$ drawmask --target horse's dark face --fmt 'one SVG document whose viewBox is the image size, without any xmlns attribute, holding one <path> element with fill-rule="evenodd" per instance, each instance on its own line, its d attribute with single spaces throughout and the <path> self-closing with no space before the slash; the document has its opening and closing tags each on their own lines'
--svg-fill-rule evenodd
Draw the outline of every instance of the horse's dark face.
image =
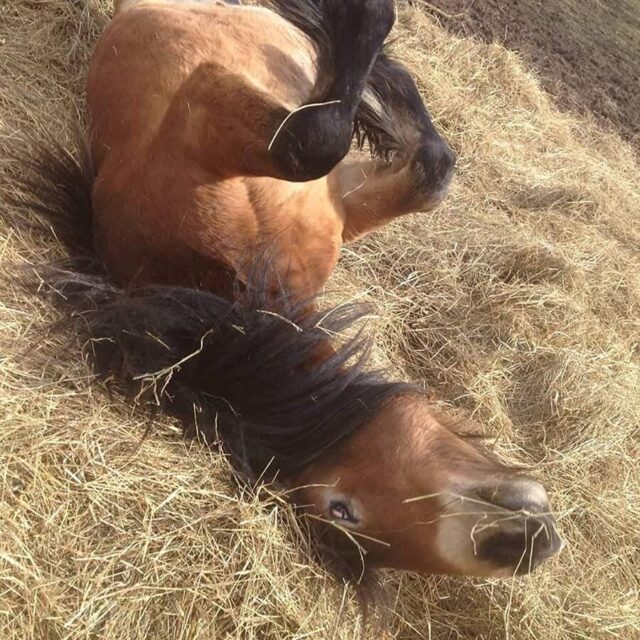
<svg viewBox="0 0 640 640">
<path fill-rule="evenodd" d="M 313 465 L 298 478 L 299 492 L 297 499 L 315 515 L 331 523 L 342 543 L 355 539 L 365 552 L 366 561 L 375 566 L 445 574 L 498 577 L 527 573 L 560 550 L 563 544 L 557 533 L 546 491 L 539 483 L 510 471 L 491 461 L 466 441 L 455 435 L 438 420 L 424 399 L 404 395 L 388 403 L 377 416 L 328 460 Z"/>
</svg>

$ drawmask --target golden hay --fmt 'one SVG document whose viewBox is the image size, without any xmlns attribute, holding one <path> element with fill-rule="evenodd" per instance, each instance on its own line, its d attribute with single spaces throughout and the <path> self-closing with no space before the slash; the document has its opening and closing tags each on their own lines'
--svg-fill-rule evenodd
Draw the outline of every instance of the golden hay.
<svg viewBox="0 0 640 640">
<path fill-rule="evenodd" d="M 433 114 L 460 156 L 452 197 L 434 214 L 412 216 L 346 250 L 334 281 L 339 297 L 367 296 L 381 309 L 377 360 L 390 363 L 402 374 L 432 386 L 442 398 L 482 420 L 502 456 L 531 467 L 549 486 L 569 548 L 535 575 L 510 581 L 472 581 L 390 574 L 385 578 L 391 598 L 393 638 L 637 638 L 640 633 L 640 441 L 640 169 L 630 148 L 587 121 L 559 113 L 515 56 L 501 48 L 453 38 L 417 11 L 402 8 L 395 49 L 418 76 Z M 12 283 L 17 264 L 55 256 L 60 249 L 47 239 L 29 237 L 8 225 L 1 228 L 0 379 L 0 635 L 3 639 L 160 638 L 346 639 L 359 637 L 361 626 L 352 589 L 336 583 L 306 559 L 281 498 L 245 495 L 233 485 L 226 459 L 184 442 L 168 419 L 141 444 L 146 419 L 93 382 L 74 342 L 38 341 L 43 326 L 56 316 L 42 302 L 26 297 Z M 20 132 L 61 131 L 82 109 L 82 86 L 88 54 L 107 19 L 108 3 L 95 0 L 4 0 L 0 9 L 0 163 L 3 194 L 11 192 Z"/>
</svg>

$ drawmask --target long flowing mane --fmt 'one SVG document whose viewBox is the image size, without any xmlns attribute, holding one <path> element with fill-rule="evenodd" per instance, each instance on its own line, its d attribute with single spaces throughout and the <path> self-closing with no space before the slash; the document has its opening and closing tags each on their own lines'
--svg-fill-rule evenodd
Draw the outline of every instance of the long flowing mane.
<svg viewBox="0 0 640 640">
<path fill-rule="evenodd" d="M 24 179 L 23 220 L 53 232 L 67 248 L 70 257 L 64 265 L 36 266 L 41 291 L 46 293 L 71 324 L 99 376 L 115 380 L 125 392 L 143 398 L 181 418 L 185 433 L 223 444 L 239 468 L 251 479 L 268 469 L 284 478 L 301 470 L 359 430 L 389 397 L 415 389 L 406 383 L 388 382 L 381 373 L 367 371 L 369 340 L 360 333 L 338 345 L 336 352 L 317 366 L 308 366 L 316 350 L 332 336 L 340 335 L 372 311 L 368 305 L 349 304 L 308 314 L 308 302 L 293 302 L 285 290 L 274 295 L 268 257 L 258 257 L 246 283 L 229 299 L 200 290 L 160 285 L 127 291 L 114 286 L 92 252 L 90 192 L 93 174 L 85 153 L 72 154 L 50 141 L 28 160 Z"/>
</svg>

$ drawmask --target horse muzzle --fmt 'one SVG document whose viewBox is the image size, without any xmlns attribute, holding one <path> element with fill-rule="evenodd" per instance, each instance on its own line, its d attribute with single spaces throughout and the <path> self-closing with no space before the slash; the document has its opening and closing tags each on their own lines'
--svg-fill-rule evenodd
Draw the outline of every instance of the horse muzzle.
<svg viewBox="0 0 640 640">
<path fill-rule="evenodd" d="M 466 502 L 471 505 L 470 513 L 477 509 L 479 516 L 470 532 L 474 545 L 474 554 L 482 563 L 503 571 L 507 575 L 521 575 L 529 573 L 543 562 L 558 553 L 565 545 L 559 534 L 546 491 L 540 483 L 526 477 L 513 477 L 499 483 L 476 490 Z"/>
</svg>

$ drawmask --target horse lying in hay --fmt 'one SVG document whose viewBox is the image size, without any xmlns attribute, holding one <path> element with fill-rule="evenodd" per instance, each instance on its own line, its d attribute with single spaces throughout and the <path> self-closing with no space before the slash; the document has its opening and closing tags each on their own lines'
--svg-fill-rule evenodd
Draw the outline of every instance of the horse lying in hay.
<svg viewBox="0 0 640 640">
<path fill-rule="evenodd" d="M 453 154 L 436 131 L 408 71 L 380 50 L 395 18 L 392 0 L 271 0 L 268 8 L 208 2 L 116 0 L 116 15 L 97 45 L 88 76 L 91 169 L 59 155 L 40 164 L 39 208 L 62 228 L 76 258 L 75 269 L 48 274 L 53 287 L 76 313 L 78 330 L 89 339 L 96 370 L 106 375 L 117 373 L 130 389 L 152 386 L 165 408 L 182 417 L 188 432 L 222 444 L 249 477 L 276 477 L 344 558 L 364 554 L 367 566 L 475 576 L 507 576 L 529 571 L 561 548 L 546 492 L 539 483 L 495 461 L 451 429 L 451 419 L 438 413 L 417 388 L 365 371 L 366 341 L 357 338 L 327 350 L 329 337 L 350 327 L 364 311 L 358 305 L 317 312 L 311 302 L 331 274 L 341 246 L 403 214 L 434 208 L 445 196 L 454 165 Z M 349 153 L 354 138 L 370 142 L 371 157 Z M 98 256 L 98 272 L 84 267 L 91 256 Z"/>
</svg>

